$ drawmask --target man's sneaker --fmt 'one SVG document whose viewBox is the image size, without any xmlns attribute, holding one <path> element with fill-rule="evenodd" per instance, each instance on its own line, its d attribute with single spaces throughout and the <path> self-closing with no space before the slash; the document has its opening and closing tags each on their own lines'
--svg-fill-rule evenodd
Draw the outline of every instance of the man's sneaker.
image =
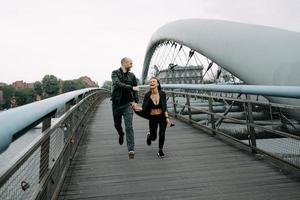
<svg viewBox="0 0 300 200">
<path fill-rule="evenodd" d="M 134 157 L 134 151 L 129 151 L 128 155 L 129 153 L 129 159 L 133 159 Z"/>
<path fill-rule="evenodd" d="M 158 157 L 162 158 L 166 156 L 165 155 L 162 150 L 159 150 L 158 155 L 157 153 Z"/>
<path fill-rule="evenodd" d="M 146 140 L 147 145 L 149 145 L 150 147 L 151 143 L 150 133 L 147 133 Z"/>
<path fill-rule="evenodd" d="M 121 146 L 124 142 L 124 135 L 122 136 L 119 135 L 119 143 Z"/>
</svg>

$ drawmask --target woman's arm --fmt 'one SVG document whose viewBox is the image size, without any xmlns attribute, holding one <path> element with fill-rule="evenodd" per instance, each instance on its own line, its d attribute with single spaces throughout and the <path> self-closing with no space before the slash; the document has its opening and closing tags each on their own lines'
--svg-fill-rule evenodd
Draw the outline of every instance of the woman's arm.
<svg viewBox="0 0 300 200">
<path fill-rule="evenodd" d="M 166 118 L 168 118 L 169 117 L 167 109 L 167 102 L 166 97 L 166 93 L 162 91 L 161 94 L 162 101 L 164 105 L 163 105 L 165 109 L 164 108 L 165 112 L 166 113 L 164 113 Z"/>
<path fill-rule="evenodd" d="M 169 118 L 169 115 L 167 110 L 167 106 L 166 93 L 162 91 L 161 96 L 162 99 L 164 104 L 163 107 L 164 105 L 165 110 L 164 114 L 166 118 L 167 126 L 170 127 L 172 123 L 171 122 Z"/>
<path fill-rule="evenodd" d="M 144 112 L 147 110 L 149 99 L 150 98 L 149 93 L 145 93 L 143 100 L 142 107 L 142 108 Z"/>
<path fill-rule="evenodd" d="M 149 113 L 147 113 L 146 109 L 147 111 L 147 107 L 148 97 L 147 92 L 144 96 L 143 102 L 142 105 L 142 110 L 136 111 L 134 112 L 141 117 L 142 117 L 149 120 Z"/>
</svg>

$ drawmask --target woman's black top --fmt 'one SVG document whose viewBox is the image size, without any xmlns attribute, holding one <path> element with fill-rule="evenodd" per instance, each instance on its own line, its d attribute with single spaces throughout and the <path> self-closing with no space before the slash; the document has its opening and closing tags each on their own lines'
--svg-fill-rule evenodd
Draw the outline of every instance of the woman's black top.
<svg viewBox="0 0 300 200">
<path fill-rule="evenodd" d="M 161 97 L 158 104 L 156 105 L 151 98 L 150 96 L 150 101 L 149 102 L 150 106 L 149 104 L 150 109 L 162 109 Z"/>
<path fill-rule="evenodd" d="M 160 100 L 159 104 L 157 105 L 155 105 L 150 97 L 151 96 L 151 92 L 148 92 L 145 94 L 142 106 L 142 111 L 136 112 L 136 114 L 144 118 L 149 119 L 150 117 L 151 108 L 152 109 L 158 108 L 157 107 L 162 109 L 162 113 L 166 112 L 167 110 L 167 106 L 166 93 L 160 90 L 159 92 Z M 154 106 L 152 105 L 153 103 L 154 105 Z"/>
</svg>

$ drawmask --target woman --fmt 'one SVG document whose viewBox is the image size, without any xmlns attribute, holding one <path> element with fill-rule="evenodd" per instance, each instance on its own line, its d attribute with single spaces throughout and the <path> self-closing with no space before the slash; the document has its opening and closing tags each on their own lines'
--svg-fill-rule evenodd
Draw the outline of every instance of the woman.
<svg viewBox="0 0 300 200">
<path fill-rule="evenodd" d="M 167 110 L 167 106 L 166 93 L 161 90 L 160 82 L 156 77 L 152 77 L 149 81 L 150 90 L 145 94 L 141 111 L 136 110 L 137 114 L 149 120 L 149 127 L 150 133 L 147 134 L 146 144 L 151 145 L 151 142 L 156 140 L 157 136 L 157 130 L 159 125 L 159 146 L 158 157 L 163 158 L 165 155 L 163 151 L 163 148 L 165 140 L 165 132 L 167 126 L 175 126 L 171 122 Z"/>
</svg>

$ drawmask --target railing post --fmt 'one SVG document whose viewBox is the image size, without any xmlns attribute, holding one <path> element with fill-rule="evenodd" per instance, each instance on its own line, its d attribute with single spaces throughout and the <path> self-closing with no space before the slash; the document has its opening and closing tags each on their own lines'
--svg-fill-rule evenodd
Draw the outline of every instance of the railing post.
<svg viewBox="0 0 300 200">
<path fill-rule="evenodd" d="M 177 111 L 176 107 L 177 107 L 175 100 L 175 94 L 173 90 L 172 91 L 172 98 L 173 104 L 174 114 L 175 118 L 177 115 Z"/>
<path fill-rule="evenodd" d="M 271 104 L 269 107 L 270 117 L 270 119 L 273 123 L 273 114 L 271 113 L 273 113 Z"/>
<path fill-rule="evenodd" d="M 256 138 L 255 131 L 254 127 L 250 126 L 249 123 L 252 124 L 253 124 L 254 120 L 253 120 L 252 103 L 248 102 L 246 108 L 247 106 L 247 111 L 246 109 L 247 115 L 247 130 L 249 131 L 251 144 L 252 152 L 253 153 L 257 153 L 256 149 L 255 151 L 256 145 Z M 249 95 L 246 95 L 246 99 L 248 100 L 250 99 Z"/>
<path fill-rule="evenodd" d="M 49 137 L 42 143 L 41 147 L 40 164 L 40 170 L 39 181 L 41 182 L 44 176 L 48 171 L 49 166 L 49 162 L 50 144 L 50 137 Z M 43 120 L 42 125 L 42 132 L 46 131 L 47 129 L 51 127 L 51 121 L 52 115 L 49 115 Z"/>
<path fill-rule="evenodd" d="M 48 116 L 43 120 L 42 125 L 42 132 L 43 132 L 49 128 L 51 127 L 51 120 L 52 116 Z"/>
<path fill-rule="evenodd" d="M 186 94 L 186 103 L 188 107 L 188 112 L 190 123 L 192 119 L 191 110 L 190 97 L 190 95 L 188 94 Z"/>
<path fill-rule="evenodd" d="M 211 94 L 209 91 L 208 95 L 210 96 L 208 99 L 209 106 L 209 110 L 212 114 L 213 112 L 213 97 L 212 99 Z M 216 129 L 215 123 L 215 119 L 213 114 L 210 115 L 211 126 L 213 130 L 213 134 L 215 135 L 216 134 L 214 130 Z"/>
<path fill-rule="evenodd" d="M 64 109 L 66 113 L 72 106 L 73 105 L 74 105 L 78 102 L 75 102 L 75 99 L 70 100 L 69 102 L 65 103 L 65 106 Z"/>
</svg>

